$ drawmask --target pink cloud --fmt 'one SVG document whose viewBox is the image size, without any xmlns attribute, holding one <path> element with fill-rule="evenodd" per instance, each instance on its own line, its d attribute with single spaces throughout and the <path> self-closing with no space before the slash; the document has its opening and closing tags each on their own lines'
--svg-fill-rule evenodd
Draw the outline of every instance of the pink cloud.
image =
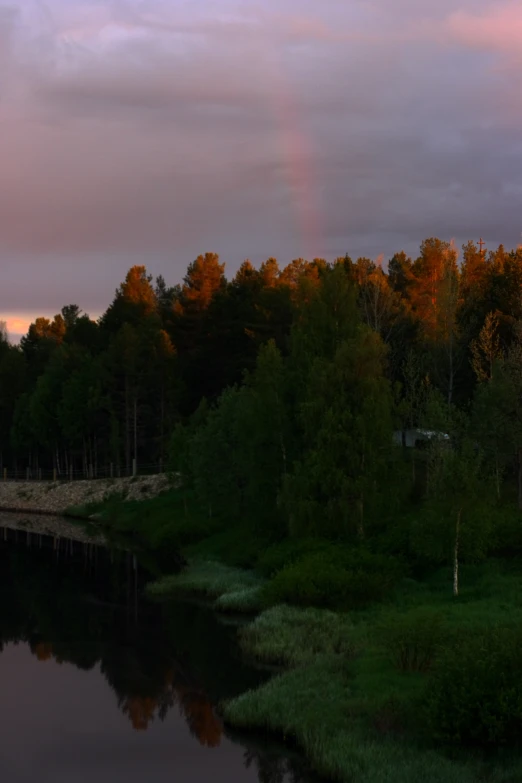
<svg viewBox="0 0 522 783">
<path fill-rule="evenodd" d="M 495 5 L 480 15 L 462 11 L 453 13 L 448 17 L 447 26 L 451 36 L 467 46 L 479 49 L 486 49 L 508 53 L 518 49 L 522 44 L 522 5 L 518 2 L 503 6 Z"/>
</svg>

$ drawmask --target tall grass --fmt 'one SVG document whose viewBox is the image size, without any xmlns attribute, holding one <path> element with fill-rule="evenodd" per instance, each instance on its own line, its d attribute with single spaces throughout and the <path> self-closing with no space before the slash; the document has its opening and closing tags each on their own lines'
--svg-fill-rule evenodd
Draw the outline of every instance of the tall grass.
<svg viewBox="0 0 522 783">
<path fill-rule="evenodd" d="M 309 662 L 319 655 L 329 655 L 340 656 L 347 659 L 353 656 L 357 649 L 353 636 L 353 625 L 348 616 L 313 608 L 302 609 L 281 605 L 267 610 L 240 631 L 240 644 L 244 651 L 254 658 L 265 663 L 284 664 L 295 666 Z"/>
<path fill-rule="evenodd" d="M 177 574 L 164 577 L 148 585 L 147 590 L 150 595 L 165 597 L 183 594 L 195 594 L 215 599 L 215 607 L 221 611 L 238 612 L 254 612 L 260 607 L 260 596 L 263 580 L 255 575 L 252 571 L 231 567 L 215 561 L 192 561 L 185 570 Z"/>
<path fill-rule="evenodd" d="M 223 710 L 225 720 L 237 728 L 256 728 L 270 731 L 299 746 L 304 751 L 314 770 L 328 778 L 346 783 L 454 783 L 476 783 L 484 779 L 491 783 L 514 783 L 522 772 L 522 765 L 505 769 L 499 766 L 486 769 L 481 760 L 470 758 L 466 761 L 452 760 L 430 749 L 421 749 L 414 744 L 394 739 L 379 739 L 360 729 L 352 701 L 350 687 L 338 662 L 327 657 L 320 657 L 314 664 L 297 668 L 276 676 L 260 688 L 248 692 L 225 704 Z"/>
<path fill-rule="evenodd" d="M 239 629 L 241 647 L 252 657 L 262 662 L 283 664 L 292 668 L 222 706 L 225 720 L 234 727 L 267 730 L 299 745 L 318 774 L 345 783 L 442 783 L 514 783 L 522 778 L 522 761 L 519 756 L 490 758 L 459 750 L 450 757 L 442 747 L 435 749 L 429 729 L 426 696 L 439 652 L 450 649 L 458 636 L 503 624 L 522 626 L 522 577 L 518 566 L 506 570 L 504 564 L 491 562 L 480 566 L 464 566 L 462 570 L 463 593 L 457 601 L 451 595 L 451 574 L 442 569 L 423 582 L 405 580 L 384 605 L 376 605 L 348 615 L 317 609 L 299 609 L 281 606 L 267 610 L 247 626 Z"/>
</svg>

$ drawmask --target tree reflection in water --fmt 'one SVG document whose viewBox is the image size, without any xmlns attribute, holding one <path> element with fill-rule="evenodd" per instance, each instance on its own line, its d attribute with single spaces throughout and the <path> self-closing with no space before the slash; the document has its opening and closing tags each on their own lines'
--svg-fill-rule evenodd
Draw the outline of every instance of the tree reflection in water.
<svg viewBox="0 0 522 783">
<path fill-rule="evenodd" d="M 114 693 L 119 707 L 135 731 L 146 731 L 154 721 L 163 721 L 175 707 L 184 718 L 193 736 L 206 748 L 218 748 L 225 732 L 214 706 L 221 700 L 258 685 L 266 676 L 245 666 L 236 653 L 233 629 L 219 621 L 209 609 L 189 603 L 147 601 L 141 594 L 146 575 L 130 566 L 127 553 L 100 550 L 89 564 L 79 545 L 71 552 L 67 546 L 58 558 L 51 547 L 36 548 L 2 541 L 0 535 L 0 650 L 9 642 L 26 642 L 38 661 L 66 662 L 86 671 L 98 667 Z M 281 750 L 273 751 L 227 731 L 227 736 L 245 747 L 244 766 L 257 768 L 260 783 L 302 782 L 300 764 L 281 757 Z"/>
</svg>

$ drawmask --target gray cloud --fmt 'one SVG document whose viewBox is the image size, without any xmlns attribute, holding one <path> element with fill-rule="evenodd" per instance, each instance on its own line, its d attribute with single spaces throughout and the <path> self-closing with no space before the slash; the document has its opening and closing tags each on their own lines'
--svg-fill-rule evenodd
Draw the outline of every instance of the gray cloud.
<svg viewBox="0 0 522 783">
<path fill-rule="evenodd" d="M 175 283 L 198 252 L 219 251 L 231 274 L 245 256 L 257 262 L 274 254 L 284 263 L 296 256 L 389 255 L 402 247 L 413 254 L 424 236 L 438 235 L 463 242 L 482 233 L 490 243 L 516 244 L 520 236 L 520 62 L 516 42 L 522 14 L 513 2 L 491 6 L 481 0 L 440 1 L 428 9 L 416 0 L 346 0 L 219 3 L 178 4 L 162 0 L 112 2 L 49 0 L 11 8 L 0 0 L 0 259 L 3 271 L 0 312 L 53 311 L 73 300 L 92 312 L 103 309 L 131 263 L 142 263 Z"/>
</svg>

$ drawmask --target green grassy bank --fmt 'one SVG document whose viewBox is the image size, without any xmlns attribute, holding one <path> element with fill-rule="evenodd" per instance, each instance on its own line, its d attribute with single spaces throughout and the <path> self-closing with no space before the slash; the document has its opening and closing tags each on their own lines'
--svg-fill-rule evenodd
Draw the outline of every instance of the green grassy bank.
<svg viewBox="0 0 522 783">
<path fill-rule="evenodd" d="M 238 630 L 239 643 L 247 659 L 274 667 L 274 676 L 264 685 L 222 705 L 224 720 L 235 728 L 269 731 L 302 749 L 314 770 L 326 778 L 353 783 L 415 782 L 440 783 L 512 783 L 522 780 L 522 762 L 517 750 L 522 722 L 521 670 L 522 570 L 519 560 L 491 558 L 481 563 L 461 565 L 461 590 L 458 599 L 452 597 L 450 568 L 426 569 L 420 577 L 391 555 L 311 539 L 298 542 L 253 542 L 247 530 L 224 530 L 218 523 L 191 517 L 180 491 L 175 491 L 137 505 L 116 498 L 95 510 L 101 525 L 121 535 L 130 535 L 159 552 L 181 547 L 190 564 L 175 575 L 165 573 L 147 588 L 157 598 L 191 594 L 211 599 L 218 611 L 248 612 L 256 616 Z"/>
</svg>

